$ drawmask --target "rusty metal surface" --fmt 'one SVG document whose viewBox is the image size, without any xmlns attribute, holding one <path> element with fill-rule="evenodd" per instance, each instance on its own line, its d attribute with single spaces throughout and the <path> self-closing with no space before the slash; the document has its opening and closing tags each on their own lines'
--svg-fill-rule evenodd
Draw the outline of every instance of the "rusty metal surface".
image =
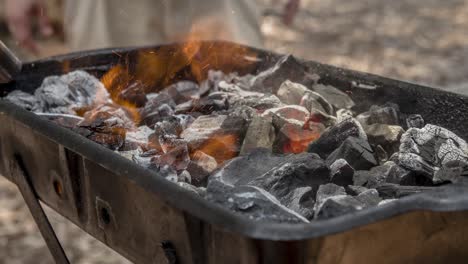
<svg viewBox="0 0 468 264">
<path fill-rule="evenodd" d="M 449 257 L 454 261 L 463 260 L 468 250 L 466 225 L 468 221 L 468 186 L 446 186 L 437 192 L 411 196 L 387 205 L 332 219 L 297 225 L 254 222 L 237 216 L 186 191 L 111 151 L 91 141 L 7 102 L 0 101 L 0 172 L 14 182 L 10 166 L 15 155 L 21 157 L 25 168 L 40 199 L 84 230 L 136 263 L 238 263 L 347 263 L 365 260 L 378 260 L 385 263 L 413 262 L 418 259 L 436 263 Z M 397 81 L 308 62 L 311 72 L 319 74 L 324 83 L 331 83 L 344 90 L 352 90 L 353 97 L 361 100 L 365 98 L 371 103 L 386 99 L 400 100 L 406 113 L 419 110 L 411 100 L 417 98 L 435 112 L 427 118 L 442 126 L 450 121 L 432 115 L 445 114 L 456 106 L 458 115 L 452 117 L 454 125 L 465 124 L 458 127 L 459 134 L 467 139 L 468 120 L 466 116 L 468 101 L 466 97 Z M 130 63 L 140 50 L 102 50 L 81 54 L 72 54 L 26 65 L 16 83 L 0 86 L 3 93 L 16 88 L 32 91 L 45 76 L 75 69 L 85 69 L 99 75 L 124 59 Z M 262 61 L 244 71 L 251 72 L 271 65 L 278 56 L 255 49 Z M 186 78 L 191 73 L 183 71 L 173 78 Z M 440 258 L 427 256 L 436 251 Z M 160 50 L 161 46 L 149 49 Z"/>
</svg>

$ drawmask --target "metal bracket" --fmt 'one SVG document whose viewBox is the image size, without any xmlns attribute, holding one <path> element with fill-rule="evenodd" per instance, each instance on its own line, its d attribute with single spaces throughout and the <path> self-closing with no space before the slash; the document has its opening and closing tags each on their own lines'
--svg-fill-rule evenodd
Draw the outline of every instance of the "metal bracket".
<svg viewBox="0 0 468 264">
<path fill-rule="evenodd" d="M 62 263 L 66 264 L 70 263 L 54 231 L 42 207 L 39 202 L 38 197 L 30 180 L 20 157 L 16 156 L 10 164 L 10 171 L 13 175 L 11 176 L 15 177 L 16 183 L 37 225 L 41 234 L 45 241 L 56 263 Z"/>
</svg>

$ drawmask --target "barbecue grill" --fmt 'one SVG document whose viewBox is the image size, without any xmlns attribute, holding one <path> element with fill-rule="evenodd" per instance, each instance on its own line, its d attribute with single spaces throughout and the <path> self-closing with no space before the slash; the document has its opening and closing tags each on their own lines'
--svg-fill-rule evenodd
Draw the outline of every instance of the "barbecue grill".
<svg viewBox="0 0 468 264">
<path fill-rule="evenodd" d="M 0 103 L 0 142 L 1 156 L 0 173 L 19 186 L 56 260 L 65 261 L 59 244 L 55 242 L 55 237 L 35 198 L 39 199 L 91 235 L 135 263 L 331 263 L 378 262 L 382 263 L 463 261 L 468 256 L 467 246 L 468 238 L 468 187 L 464 184 L 445 186 L 434 191 L 406 197 L 392 203 L 327 220 L 320 220 L 305 224 L 271 223 L 258 222 L 241 217 L 219 206 L 208 202 L 104 147 L 2 99 Z M 343 69 L 310 61 L 302 61 L 309 73 L 319 75 L 321 83 L 332 85 L 348 93 L 363 109 L 371 105 L 392 101 L 399 105 L 403 113 L 417 113 L 423 115 L 427 122 L 448 128 L 466 140 L 468 136 L 468 97 L 436 89 Z M 31 92 L 39 86 L 45 77 L 80 69 L 99 77 L 116 65 L 121 64 L 132 68 L 142 52 L 163 53 L 168 60 L 185 45 L 179 44 L 152 47 L 100 50 L 74 53 L 25 64 L 14 82 L 0 86 L 2 96 L 15 89 Z M 256 54 L 256 58 L 244 57 L 235 58 L 246 63 L 212 65 L 217 69 L 242 73 L 256 73 L 275 64 L 281 55 L 248 47 L 242 47 Z M 222 51 L 239 45 L 225 42 L 203 42 L 195 60 L 215 55 L 233 58 L 237 54 L 222 54 Z M 166 84 L 181 80 L 196 80 L 188 65 L 176 73 L 159 81 Z"/>
</svg>

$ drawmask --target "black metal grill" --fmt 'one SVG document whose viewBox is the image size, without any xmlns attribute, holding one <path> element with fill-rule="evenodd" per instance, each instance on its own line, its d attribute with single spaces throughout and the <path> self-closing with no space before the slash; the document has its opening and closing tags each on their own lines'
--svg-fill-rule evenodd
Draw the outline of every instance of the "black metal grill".
<svg viewBox="0 0 468 264">
<path fill-rule="evenodd" d="M 33 187 L 34 191 L 41 200 L 87 232 L 131 260 L 140 263 L 345 263 L 361 261 L 381 263 L 460 261 L 467 257 L 468 228 L 468 187 L 449 185 L 434 191 L 403 198 L 394 203 L 327 220 L 315 221 L 309 224 L 263 223 L 245 219 L 188 192 L 154 173 L 83 137 L 5 101 L 0 101 L 0 144 L 1 154 L 0 173 L 19 185 L 18 163 Z M 424 116 L 427 122 L 448 128 L 463 138 L 468 140 L 468 97 L 417 85 L 338 68 L 313 62 L 304 62 L 309 72 L 320 76 L 320 82 L 333 85 L 349 93 L 363 110 L 371 105 L 391 101 L 400 105 L 402 113 L 418 113 Z M 181 45 L 174 45 L 128 49 L 110 49 L 70 54 L 26 64 L 16 82 L 0 86 L 3 96 L 15 88 L 30 92 L 40 85 L 44 77 L 78 69 L 100 76 L 116 64 L 125 63 L 131 69 L 140 51 L 177 52 Z M 273 65 L 280 56 L 257 49 L 252 49 L 260 59 L 254 64 L 232 70 L 242 73 L 254 73 Z M 207 56 L 211 47 L 218 45 L 233 45 L 225 42 L 203 42 L 199 57 Z M 179 71 L 169 82 L 193 78 L 188 67 Z"/>
</svg>

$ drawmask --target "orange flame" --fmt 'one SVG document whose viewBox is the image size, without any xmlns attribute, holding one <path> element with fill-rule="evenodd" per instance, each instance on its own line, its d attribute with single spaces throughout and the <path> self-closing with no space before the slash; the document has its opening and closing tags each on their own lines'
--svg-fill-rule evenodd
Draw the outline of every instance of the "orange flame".
<svg viewBox="0 0 468 264">
<path fill-rule="evenodd" d="M 237 136 L 228 134 L 226 135 L 218 135 L 214 136 L 205 142 L 198 150 L 203 152 L 208 155 L 214 157 L 219 164 L 225 161 L 233 158 L 237 156 L 239 149 L 239 144 Z"/>
<path fill-rule="evenodd" d="M 132 78 L 127 69 L 120 65 L 117 65 L 110 69 L 107 73 L 102 76 L 101 81 L 105 87 L 108 91 L 112 100 L 116 103 L 120 105 L 129 115 L 135 123 L 140 123 L 140 115 L 136 106 L 128 101 L 122 100 L 118 95 L 131 84 Z"/>
</svg>

